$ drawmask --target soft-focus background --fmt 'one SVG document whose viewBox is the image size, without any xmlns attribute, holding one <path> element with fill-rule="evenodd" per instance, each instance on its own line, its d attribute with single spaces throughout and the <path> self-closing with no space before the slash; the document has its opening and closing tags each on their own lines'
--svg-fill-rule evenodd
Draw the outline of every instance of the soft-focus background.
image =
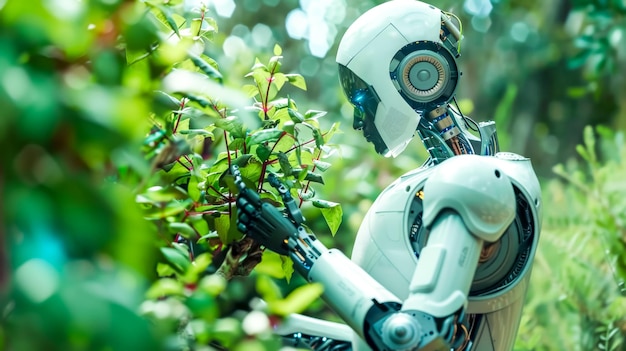
<svg viewBox="0 0 626 351">
<path fill-rule="evenodd" d="M 156 262 L 180 263 L 173 252 L 161 249 L 174 239 L 145 219 L 134 197 L 144 178 L 123 173 L 152 174 L 142 158 L 143 142 L 157 116 L 152 95 L 178 57 L 175 52 L 159 52 L 155 43 L 167 43 L 146 20 L 144 2 L 113 0 L 0 0 L 0 258 L 0 350 L 100 350 L 217 349 L 215 342 L 240 350 L 277 350 L 277 341 L 251 326 L 268 324 L 267 315 L 248 312 L 254 294 L 286 294 L 303 281 L 295 276 L 288 285 L 280 278 L 269 284 L 263 272 L 226 282 L 196 278 L 162 280 L 172 272 Z M 458 15 L 464 24 L 460 66 L 463 74 L 457 93 L 463 111 L 478 121 L 496 120 L 502 148 L 530 157 L 542 184 L 544 200 L 543 230 L 516 350 L 626 350 L 626 147 L 623 132 L 626 128 L 626 0 L 433 0 L 431 4 Z M 323 130 L 340 121 L 342 132 L 327 142 L 334 150 L 320 159 L 331 166 L 324 173 L 324 185 L 315 184 L 317 196 L 342 205 L 343 221 L 333 237 L 320 211 L 306 203 L 304 209 L 309 225 L 327 245 L 349 252 L 361 219 L 379 192 L 399 175 L 422 164 L 426 154 L 417 139 L 396 159 L 381 158 L 351 127 L 352 110 L 340 91 L 334 57 L 340 37 L 353 20 L 380 1 L 354 0 L 188 0 L 145 2 L 161 13 L 163 33 L 175 5 L 186 13 L 205 6 L 210 23 L 203 19 L 198 30 L 206 33 L 203 54 L 220 73 L 219 82 L 226 88 L 241 92 L 256 58 L 265 63 L 274 55 L 283 55 L 281 72 L 302 74 L 308 89 L 290 89 L 283 94 L 296 101 L 300 111 L 323 110 L 329 113 L 319 122 Z M 310 314 L 334 318 L 319 301 L 307 307 Z M 143 67 L 141 53 L 159 57 Z M 206 288 L 203 295 L 192 293 L 196 285 Z M 215 79 L 212 68 L 201 69 Z M 202 155 L 211 163 L 217 155 Z M 170 295 L 180 295 L 179 299 L 163 299 Z"/>
</svg>

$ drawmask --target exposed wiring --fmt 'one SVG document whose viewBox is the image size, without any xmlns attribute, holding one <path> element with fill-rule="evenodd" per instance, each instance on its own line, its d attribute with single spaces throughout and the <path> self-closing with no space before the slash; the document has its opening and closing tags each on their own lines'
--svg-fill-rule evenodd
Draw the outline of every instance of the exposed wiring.
<svg viewBox="0 0 626 351">
<path fill-rule="evenodd" d="M 459 17 L 453 13 L 449 12 L 442 12 L 446 15 L 455 19 L 458 23 L 459 34 L 459 38 L 457 42 L 457 51 L 460 55 L 461 51 L 461 40 L 463 36 L 463 26 L 461 21 Z"/>
<path fill-rule="evenodd" d="M 479 132 L 478 124 L 472 119 L 462 113 L 460 107 L 456 98 L 454 95 L 453 100 L 454 104 L 456 105 L 456 109 L 452 108 L 450 105 L 450 109 L 454 112 L 461 116 L 466 123 L 467 128 L 471 129 L 472 131 Z M 466 122 L 470 122 L 471 126 L 468 123 Z"/>
</svg>

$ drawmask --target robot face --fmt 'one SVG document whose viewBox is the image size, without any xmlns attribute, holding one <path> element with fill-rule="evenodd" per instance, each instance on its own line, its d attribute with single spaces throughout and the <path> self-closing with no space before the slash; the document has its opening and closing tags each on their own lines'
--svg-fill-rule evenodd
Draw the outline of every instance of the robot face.
<svg viewBox="0 0 626 351">
<path fill-rule="evenodd" d="M 379 132 L 374 122 L 380 100 L 373 87 L 367 84 L 346 67 L 340 64 L 339 67 L 339 75 L 341 84 L 348 99 L 354 108 L 353 127 L 356 130 L 362 130 L 367 141 L 373 143 L 376 151 L 380 154 L 386 154 L 388 149 Z"/>
<path fill-rule="evenodd" d="M 341 84 L 346 95 L 355 108 L 354 129 L 362 129 L 366 138 L 375 145 L 377 152 L 386 156 L 396 156 L 403 150 L 414 135 L 422 115 L 431 110 L 450 101 L 453 97 L 459 75 L 455 61 L 460 34 L 448 16 L 435 7 L 416 0 L 392 0 L 377 6 L 363 14 L 348 28 L 341 41 L 337 54 Z"/>
</svg>

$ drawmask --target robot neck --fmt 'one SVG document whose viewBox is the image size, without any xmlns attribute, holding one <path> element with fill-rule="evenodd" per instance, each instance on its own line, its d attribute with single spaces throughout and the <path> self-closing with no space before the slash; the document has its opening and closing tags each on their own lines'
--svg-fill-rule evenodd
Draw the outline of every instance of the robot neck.
<svg viewBox="0 0 626 351">
<path fill-rule="evenodd" d="M 493 121 L 477 123 L 455 111 L 448 104 L 423 113 L 417 128 L 417 132 L 430 155 L 431 160 L 434 164 L 438 164 L 444 160 L 457 155 L 467 154 L 494 155 L 499 151 L 499 148 L 495 126 Z M 470 132 L 471 129 L 474 133 Z"/>
</svg>

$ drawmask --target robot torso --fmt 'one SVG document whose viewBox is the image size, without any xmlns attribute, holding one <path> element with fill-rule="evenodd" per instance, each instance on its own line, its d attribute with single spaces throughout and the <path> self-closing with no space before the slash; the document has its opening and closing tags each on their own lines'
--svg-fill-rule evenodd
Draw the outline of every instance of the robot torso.
<svg viewBox="0 0 626 351">
<path fill-rule="evenodd" d="M 541 199 L 540 188 L 529 159 L 512 153 L 499 153 L 494 156 L 483 156 L 494 159 L 513 184 L 516 200 L 516 218 L 498 241 L 484 245 L 471 287 L 467 309 L 471 322 L 469 333 L 472 341 L 467 348 L 473 350 L 511 350 L 514 342 L 529 279 L 532 262 L 539 237 L 541 219 L 540 214 Z M 422 224 L 422 200 L 426 195 L 423 190 L 426 181 L 437 166 L 418 168 L 402 176 L 383 191 L 370 208 L 358 232 L 351 259 L 401 300 L 407 298 L 410 283 L 422 249 L 428 240 L 428 230 Z M 357 350 L 368 350 L 362 346 L 355 345 Z"/>
</svg>

